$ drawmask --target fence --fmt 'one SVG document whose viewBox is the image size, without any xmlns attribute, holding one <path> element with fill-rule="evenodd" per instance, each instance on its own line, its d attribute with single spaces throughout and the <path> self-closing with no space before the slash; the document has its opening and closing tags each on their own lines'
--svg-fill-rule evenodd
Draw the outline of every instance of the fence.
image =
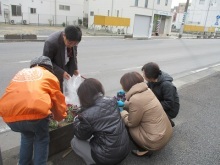
<svg viewBox="0 0 220 165">
<path fill-rule="evenodd" d="M 11 16 L 10 18 L 8 18 L 1 20 L 0 18 L 0 22 L 2 22 L 14 24 L 25 24 L 42 25 L 58 26 L 73 25 L 79 25 L 83 24 L 83 20 L 86 20 L 81 17 L 75 16 L 55 15 L 45 14 L 38 14 L 22 13 L 22 16 L 17 16 L 15 17 Z"/>
</svg>

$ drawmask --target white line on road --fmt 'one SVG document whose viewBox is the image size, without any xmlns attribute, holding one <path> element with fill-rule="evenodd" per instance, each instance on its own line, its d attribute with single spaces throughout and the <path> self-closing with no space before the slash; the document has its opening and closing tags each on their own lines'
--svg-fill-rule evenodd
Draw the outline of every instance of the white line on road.
<svg viewBox="0 0 220 165">
<path fill-rule="evenodd" d="M 28 63 L 32 60 L 28 60 L 26 61 L 18 61 L 18 63 Z"/>
<path fill-rule="evenodd" d="M 193 71 L 190 72 L 195 73 L 203 71 L 208 69 L 208 67 L 200 69 Z"/>
<path fill-rule="evenodd" d="M 220 66 L 220 64 L 217 64 L 210 67 L 215 67 Z"/>
<path fill-rule="evenodd" d="M 125 70 L 132 70 L 142 68 L 142 66 L 139 66 L 137 67 L 125 68 L 121 70 L 127 71 Z"/>
</svg>

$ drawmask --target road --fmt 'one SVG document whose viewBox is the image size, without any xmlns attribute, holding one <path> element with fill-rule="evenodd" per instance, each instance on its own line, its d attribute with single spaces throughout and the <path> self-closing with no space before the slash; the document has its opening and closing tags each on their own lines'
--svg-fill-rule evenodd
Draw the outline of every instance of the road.
<svg viewBox="0 0 220 165">
<path fill-rule="evenodd" d="M 186 75 L 191 74 L 220 64 L 220 54 L 219 40 L 197 40 L 193 39 L 181 40 L 176 39 L 172 40 L 126 40 L 119 38 L 109 38 L 101 37 L 97 38 L 89 37 L 83 39 L 78 48 L 78 57 L 79 69 L 82 75 L 86 77 L 93 77 L 99 79 L 103 84 L 107 95 L 113 96 L 120 87 L 120 77 L 125 73 L 131 71 L 140 71 L 142 66 L 149 61 L 155 61 L 160 65 L 161 69 L 173 75 L 176 79 Z M 6 87 L 16 72 L 25 67 L 29 67 L 30 60 L 37 56 L 42 55 L 43 46 L 43 42 L 19 42 L 21 43 L 12 42 L 10 43 L 0 43 L 0 63 L 1 67 L 0 74 L 1 78 L 0 85 L 1 85 L 0 92 L 0 96 L 2 95 Z M 6 133 L 4 132 L 9 130 L 0 118 L 0 140 L 13 136 L 14 141 L 2 146 L 1 145 L 2 151 L 6 150 L 14 146 L 18 145 L 19 137 L 10 131 Z"/>
</svg>

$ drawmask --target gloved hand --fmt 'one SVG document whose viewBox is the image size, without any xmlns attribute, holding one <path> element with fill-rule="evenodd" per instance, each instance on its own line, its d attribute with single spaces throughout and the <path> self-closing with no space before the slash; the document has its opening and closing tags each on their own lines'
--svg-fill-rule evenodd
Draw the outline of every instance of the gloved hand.
<svg viewBox="0 0 220 165">
<path fill-rule="evenodd" d="M 118 102 L 117 100 L 118 107 L 122 107 L 123 109 L 124 105 L 124 102 L 120 100 Z"/>
<path fill-rule="evenodd" d="M 119 109 L 119 111 L 122 112 L 123 111 L 124 103 L 124 102 L 120 100 L 118 101 L 117 102 Z"/>
</svg>

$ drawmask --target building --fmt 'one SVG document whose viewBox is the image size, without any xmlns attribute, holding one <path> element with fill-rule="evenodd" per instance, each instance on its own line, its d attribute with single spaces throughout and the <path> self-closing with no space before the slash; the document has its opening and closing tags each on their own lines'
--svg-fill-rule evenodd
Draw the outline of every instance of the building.
<svg viewBox="0 0 220 165">
<path fill-rule="evenodd" d="M 112 17 L 129 18 L 130 22 L 130 25 L 126 27 L 114 26 L 97 26 L 94 28 L 104 28 L 111 31 L 116 32 L 131 34 L 135 37 L 151 37 L 151 33 L 159 35 L 166 35 L 170 34 L 172 20 L 171 5 L 172 0 L 133 0 L 129 1 L 123 0 L 77 0 L 71 1 L 73 0 L 0 0 L 0 22 L 15 24 L 36 24 L 40 25 L 44 24 L 57 25 L 63 25 L 80 24 L 82 23 L 89 28 L 94 27 L 94 17 L 97 15 Z"/>
<path fill-rule="evenodd" d="M 173 14 L 172 27 L 174 29 L 180 29 L 181 27 L 182 21 L 183 23 L 183 18 L 185 9 L 186 3 L 179 3 L 179 5 L 174 7 L 172 10 Z M 190 4 L 189 5 L 190 7 Z"/>
<path fill-rule="evenodd" d="M 81 0 L 73 0 L 75 1 L 67 0 L 0 0 L 0 22 L 2 22 L 14 24 L 36 24 L 40 25 L 45 24 L 55 25 L 78 24 L 79 20 L 83 18 L 83 1 Z"/>
<path fill-rule="evenodd" d="M 88 17 L 88 27 L 90 28 L 94 26 L 94 15 L 101 15 L 105 16 L 114 17 L 130 18 L 130 26 L 126 28 L 122 27 L 95 27 L 98 28 L 105 28 L 110 29 L 114 32 L 116 32 L 123 29 L 126 33 L 131 34 L 135 37 L 151 37 L 151 32 L 166 35 L 170 33 L 172 19 L 171 6 L 171 0 L 133 0 L 129 1 L 123 0 L 84 0 L 84 17 Z"/>
<path fill-rule="evenodd" d="M 220 31 L 220 0 L 192 0 L 191 6 L 189 7 L 187 15 L 186 23 L 190 25 L 204 26 L 206 31 L 207 26 L 208 27 L 212 27 L 219 28 Z"/>
</svg>

